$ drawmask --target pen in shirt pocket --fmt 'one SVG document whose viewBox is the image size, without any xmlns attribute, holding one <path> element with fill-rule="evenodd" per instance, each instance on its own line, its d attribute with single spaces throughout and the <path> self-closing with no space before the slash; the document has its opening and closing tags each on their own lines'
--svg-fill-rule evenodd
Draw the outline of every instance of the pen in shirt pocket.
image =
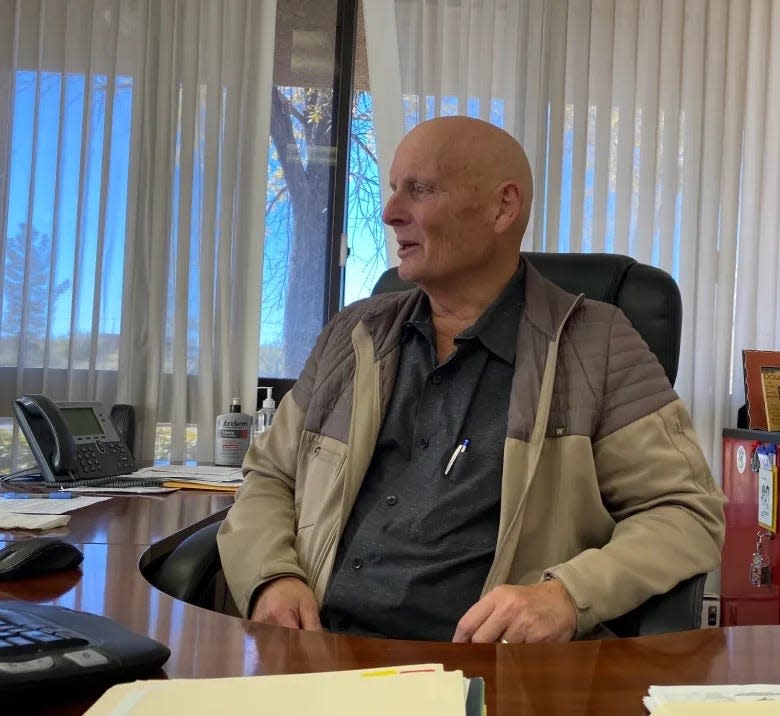
<svg viewBox="0 0 780 716">
<path fill-rule="evenodd" d="M 470 439 L 466 438 L 456 446 L 444 470 L 444 475 L 447 476 L 450 472 L 459 456 L 466 452 L 470 444 Z"/>
</svg>

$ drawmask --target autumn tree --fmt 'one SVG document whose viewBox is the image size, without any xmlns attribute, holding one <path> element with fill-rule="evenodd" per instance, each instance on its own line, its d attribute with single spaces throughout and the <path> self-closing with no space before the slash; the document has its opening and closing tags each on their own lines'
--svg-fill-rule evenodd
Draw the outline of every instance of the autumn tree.
<svg viewBox="0 0 780 716">
<path fill-rule="evenodd" d="M 331 230 L 329 204 L 335 139 L 332 126 L 333 89 L 275 87 L 272 95 L 271 136 L 273 141 L 266 221 L 270 232 L 287 232 L 287 241 L 283 252 L 266 256 L 265 299 L 284 311 L 282 364 L 286 377 L 296 377 L 322 326 L 326 269 Z M 359 259 L 368 264 L 384 261 L 384 240 L 379 219 L 379 195 L 370 96 L 367 92 L 357 92 L 353 103 L 348 196 L 350 215 L 364 222 L 363 230 L 369 233 L 374 250 Z"/>
</svg>

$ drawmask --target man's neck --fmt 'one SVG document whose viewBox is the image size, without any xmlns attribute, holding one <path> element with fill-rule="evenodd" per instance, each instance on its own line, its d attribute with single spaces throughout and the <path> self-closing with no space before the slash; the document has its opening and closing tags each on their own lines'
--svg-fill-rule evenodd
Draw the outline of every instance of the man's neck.
<svg viewBox="0 0 780 716">
<path fill-rule="evenodd" d="M 473 324 L 504 290 L 518 269 L 516 265 L 509 270 L 505 270 L 499 275 L 483 278 L 473 275 L 462 281 L 453 278 L 441 286 L 420 285 L 429 298 L 434 326 L 439 321 L 451 323 L 460 323 L 467 327 Z"/>
<path fill-rule="evenodd" d="M 441 362 L 454 351 L 454 338 L 464 330 L 473 325 L 484 312 L 496 299 L 506 287 L 514 274 L 513 271 L 507 275 L 494 278 L 488 281 L 480 281 L 473 278 L 463 282 L 451 282 L 449 286 L 439 289 L 427 286 L 423 288 L 429 299 L 431 310 L 431 318 L 436 337 L 438 362 Z"/>
</svg>

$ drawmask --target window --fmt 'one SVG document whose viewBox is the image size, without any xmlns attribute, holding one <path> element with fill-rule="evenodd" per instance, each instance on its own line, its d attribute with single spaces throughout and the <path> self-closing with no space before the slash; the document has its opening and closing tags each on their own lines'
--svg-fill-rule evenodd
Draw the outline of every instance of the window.
<svg viewBox="0 0 780 716">
<path fill-rule="evenodd" d="M 57 399 L 115 396 L 128 277 L 127 254 L 135 250 L 128 231 L 138 219 L 132 165 L 139 162 L 140 103 L 152 101 L 144 95 L 136 32 L 144 33 L 146 20 L 132 3 L 120 1 L 104 14 L 97 5 L 47 4 L 47 12 L 25 3 L 0 12 L 0 41 L 20 27 L 19 49 L 2 55 L 12 69 L 0 91 L 0 160 L 7 164 L 7 176 L 0 175 L 3 274 L 0 283 L 0 402 L 0 471 L 22 468 L 31 461 L 10 420 L 10 403 L 19 392 L 47 392 Z M 386 263 L 362 21 L 357 22 L 357 50 L 360 79 L 353 93 L 345 229 L 350 247 L 341 288 L 328 280 L 334 230 L 336 106 L 338 31 L 345 13 L 355 13 L 355 0 L 287 0 L 277 4 L 271 133 L 269 143 L 264 247 L 258 376 L 295 378 L 334 304 L 327 291 L 337 290 L 343 303 L 367 296 Z M 171 88 L 174 111 L 169 220 L 164 294 L 166 320 L 160 355 L 159 409 L 154 454 L 157 459 L 197 457 L 199 423 L 189 401 L 185 426 L 177 428 L 171 412 L 171 397 L 185 384 L 188 394 L 200 378 L 202 286 L 201 211 L 225 176 L 210 177 L 207 134 L 215 117 L 211 85 L 200 84 L 189 98 L 181 85 Z M 227 13 L 229 5 L 221 3 L 202 8 L 182 7 L 185 22 L 206 22 L 206 13 Z M 186 376 L 174 368 L 182 339 L 186 356 Z M 184 292 L 185 318 L 170 319 Z M 90 42 L 72 41 L 84 27 Z M 164 18 L 166 2 L 152 8 Z M 178 240 L 187 231 L 186 249 Z M 220 122 L 220 134 L 230 130 Z M 112 75 L 106 68 L 123 68 Z"/>
<path fill-rule="evenodd" d="M 336 138 L 334 131 L 334 61 L 336 50 L 336 14 L 354 3 L 343 3 L 339 9 L 335 1 L 318 4 L 316 11 L 309 0 L 297 0 L 278 4 L 275 82 L 272 110 L 263 281 L 260 375 L 284 378 L 296 378 L 322 327 L 326 312 L 326 278 L 332 234 L 332 207 L 334 196 Z M 368 87 L 366 53 L 362 21 L 358 17 L 355 46 L 356 79 L 352 95 L 345 225 L 349 251 L 344 273 L 343 304 L 367 296 L 387 264 L 381 220 L 381 208 L 371 96 Z"/>
<path fill-rule="evenodd" d="M 0 324 L 0 366 L 16 366 L 18 362 L 30 368 L 82 368 L 92 364 L 99 369 L 116 370 L 121 311 L 132 90 L 132 79 L 117 76 L 112 108 L 107 106 L 108 78 L 98 75 L 89 79 L 83 74 L 18 70 L 14 76 L 7 212 L 3 258 Z"/>
</svg>

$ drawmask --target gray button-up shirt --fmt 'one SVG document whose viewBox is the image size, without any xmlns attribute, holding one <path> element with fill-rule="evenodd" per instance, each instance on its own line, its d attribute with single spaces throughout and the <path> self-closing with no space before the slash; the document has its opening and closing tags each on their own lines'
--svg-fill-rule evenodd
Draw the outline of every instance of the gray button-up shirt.
<svg viewBox="0 0 780 716">
<path fill-rule="evenodd" d="M 423 295 L 405 328 L 396 382 L 371 463 L 342 536 L 321 613 L 324 626 L 338 632 L 411 639 L 450 640 L 461 615 L 478 600 L 494 555 L 499 518 L 503 453 L 518 324 L 524 298 L 524 271 L 522 266 L 504 290 L 475 323 L 455 338 L 456 351 L 438 366 L 429 300 Z M 466 440 L 470 443 L 444 474 L 454 452 Z"/>
</svg>

